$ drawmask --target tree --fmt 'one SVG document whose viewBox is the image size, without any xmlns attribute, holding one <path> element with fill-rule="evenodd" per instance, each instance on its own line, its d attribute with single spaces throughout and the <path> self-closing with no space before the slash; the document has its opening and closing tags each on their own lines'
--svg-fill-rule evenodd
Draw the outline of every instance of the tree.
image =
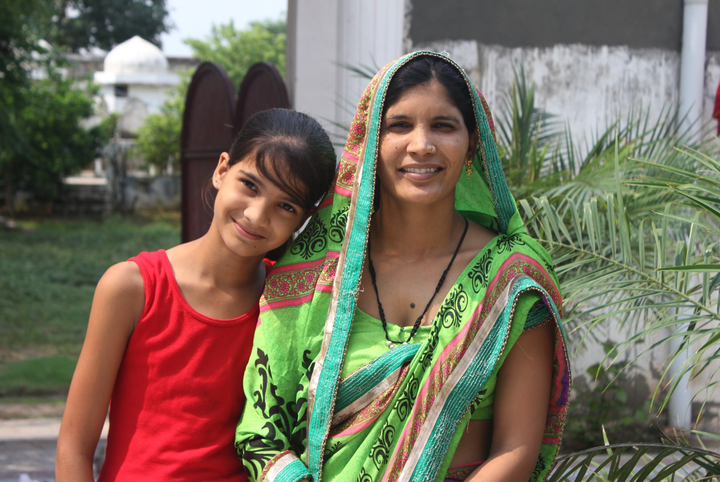
<svg viewBox="0 0 720 482">
<path fill-rule="evenodd" d="M 146 166 L 153 166 L 159 171 L 165 171 L 172 160 L 176 162 L 180 160 L 182 122 L 185 100 L 190 80 L 190 72 L 185 72 L 180 82 L 176 87 L 171 98 L 164 102 L 159 113 L 152 114 L 147 116 L 143 125 L 139 130 L 135 146 L 136 151 Z M 174 170 L 179 170 L 179 165 L 173 165 Z"/>
<path fill-rule="evenodd" d="M 192 48 L 194 56 L 204 61 L 211 61 L 219 64 L 225 69 L 232 81 L 235 88 L 239 88 L 246 72 L 255 62 L 266 61 L 273 63 L 283 75 L 285 63 L 286 22 L 282 20 L 274 21 L 267 20 L 260 22 L 252 22 L 247 30 L 236 30 L 232 21 L 225 25 L 213 26 L 210 37 L 206 40 L 190 39 L 184 40 Z M 161 112 L 147 117 L 145 123 L 140 129 L 136 146 L 137 152 L 146 164 L 154 166 L 160 170 L 165 169 L 169 158 L 180 159 L 180 139 L 185 99 L 189 81 L 189 74 L 176 88 L 171 99 L 167 100 L 161 108 Z"/>
<path fill-rule="evenodd" d="M 94 114 L 92 96 L 94 92 L 80 89 L 72 80 L 62 79 L 59 75 L 51 74 L 48 78 L 28 83 L 21 92 L 25 107 L 20 111 L 16 111 L 12 122 L 13 131 L 22 134 L 15 137 L 13 145 L 5 146 L 0 152 L 0 170 L 5 190 L 6 205 L 12 214 L 14 210 L 14 195 L 19 187 L 31 193 L 39 200 L 53 200 L 60 194 L 63 177 L 75 172 L 92 161 L 97 154 L 100 147 L 109 137 L 109 132 L 102 125 L 87 129 L 81 124 Z"/>
<path fill-rule="evenodd" d="M 54 19 L 51 37 L 54 43 L 65 46 L 73 51 L 94 46 L 108 51 L 117 44 L 134 36 L 138 35 L 158 46 L 161 46 L 160 35 L 170 30 L 166 0 L 61 0 L 58 4 L 58 9 Z"/>
<path fill-rule="evenodd" d="M 45 53 L 46 49 L 40 44 L 50 20 L 50 11 L 42 0 L 6 0 L 0 3 L 0 37 L 0 156 L 9 149 L 19 148 L 19 139 L 22 133 L 15 130 L 15 114 L 23 110 L 26 103 L 22 95 L 26 86 L 30 83 L 30 74 L 27 67 L 33 61 L 32 52 Z"/>
<path fill-rule="evenodd" d="M 206 40 L 192 39 L 186 39 L 185 43 L 192 48 L 194 56 L 204 61 L 210 61 L 218 63 L 226 70 L 236 89 L 240 86 L 245 74 L 252 64 L 262 61 L 272 62 L 283 76 L 285 65 L 286 21 L 282 20 L 273 21 L 269 20 L 251 22 L 249 28 L 244 30 L 236 29 L 232 20 L 227 24 L 213 26 L 210 35 Z"/>
</svg>

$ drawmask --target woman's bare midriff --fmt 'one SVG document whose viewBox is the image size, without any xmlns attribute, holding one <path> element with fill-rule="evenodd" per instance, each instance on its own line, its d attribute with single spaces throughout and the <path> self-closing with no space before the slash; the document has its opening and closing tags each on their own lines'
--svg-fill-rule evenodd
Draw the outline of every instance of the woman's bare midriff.
<svg viewBox="0 0 720 482">
<path fill-rule="evenodd" d="M 459 443 L 452 460 L 450 467 L 469 464 L 487 460 L 489 455 L 492 437 L 493 424 L 492 420 L 470 420 Z"/>
</svg>

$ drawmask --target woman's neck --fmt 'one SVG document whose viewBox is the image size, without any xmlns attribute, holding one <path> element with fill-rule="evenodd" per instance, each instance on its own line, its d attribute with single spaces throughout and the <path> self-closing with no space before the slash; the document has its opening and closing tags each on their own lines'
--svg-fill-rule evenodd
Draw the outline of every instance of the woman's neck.
<svg viewBox="0 0 720 482">
<path fill-rule="evenodd" d="M 424 205 L 396 202 L 389 200 L 381 203 L 380 207 L 373 216 L 371 226 L 371 232 L 373 252 L 404 258 L 409 261 L 418 260 L 453 249 L 464 226 L 462 216 L 454 209 L 454 196 L 451 203 L 445 202 L 432 205 Z"/>
</svg>

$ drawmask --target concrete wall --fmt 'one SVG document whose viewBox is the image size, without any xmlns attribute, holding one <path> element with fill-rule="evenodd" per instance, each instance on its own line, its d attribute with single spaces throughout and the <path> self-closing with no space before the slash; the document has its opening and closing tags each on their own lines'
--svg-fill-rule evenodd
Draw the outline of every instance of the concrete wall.
<svg viewBox="0 0 720 482">
<path fill-rule="evenodd" d="M 493 0 L 445 0 L 441 2 L 433 0 L 412 0 L 413 19 L 409 34 L 415 43 L 424 43 L 447 39 L 475 40 L 483 44 L 495 44 L 507 47 L 548 47 L 558 44 L 581 44 L 599 46 L 626 46 L 633 49 L 655 48 L 679 51 L 681 46 L 683 0 L 606 0 L 595 2 L 571 0 L 507 0 L 500 2 Z M 720 50 L 720 0 L 709 0 L 708 50 Z"/>
<path fill-rule="evenodd" d="M 466 69 L 473 81 L 487 98 L 492 110 L 499 116 L 503 101 L 514 79 L 514 69 L 523 66 L 527 80 L 536 85 L 536 102 L 538 107 L 558 116 L 569 124 L 576 139 L 591 139 L 611 121 L 633 109 L 649 109 L 654 119 L 663 109 L 677 104 L 678 94 L 680 56 L 678 52 L 658 49 L 633 49 L 625 46 L 557 45 L 550 47 L 520 47 L 514 48 L 482 44 L 472 40 L 445 40 L 413 45 L 413 49 L 445 50 Z M 711 110 L 714 99 L 714 89 L 710 89 L 720 75 L 720 65 L 709 71 L 708 97 L 705 105 Z M 710 110 L 705 113 L 705 118 L 710 119 Z"/>
<path fill-rule="evenodd" d="M 606 0 L 602 2 L 578 2 L 571 0 L 549 0 L 542 2 L 527 0 L 508 0 L 504 2 L 453 0 L 440 3 L 427 0 L 413 0 L 409 27 L 408 50 L 426 49 L 439 51 L 446 50 L 463 65 L 488 99 L 492 109 L 498 112 L 502 99 L 513 81 L 513 67 L 523 65 L 529 80 L 535 83 L 538 106 L 565 119 L 578 139 L 590 139 L 597 130 L 632 109 L 650 109 L 651 115 L 656 115 L 665 107 L 677 105 L 679 92 L 680 44 L 682 35 L 683 0 Z M 708 60 L 701 122 L 710 122 L 720 71 L 720 0 L 710 0 L 708 27 Z"/>
</svg>

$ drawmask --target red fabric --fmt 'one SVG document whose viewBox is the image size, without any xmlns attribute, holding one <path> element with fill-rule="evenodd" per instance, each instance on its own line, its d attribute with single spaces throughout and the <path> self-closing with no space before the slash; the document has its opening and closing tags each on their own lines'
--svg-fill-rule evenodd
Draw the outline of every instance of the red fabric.
<svg viewBox="0 0 720 482">
<path fill-rule="evenodd" d="M 245 402 L 242 383 L 243 375 L 250 353 L 259 310 L 257 303 L 248 313 L 232 320 L 216 320 L 198 313 L 185 301 L 175 280 L 171 265 L 164 250 L 152 253 L 145 252 L 131 259 L 140 267 L 144 282 L 145 304 L 143 313 L 130 339 L 119 370 L 112 397 L 106 457 L 100 476 L 100 481 L 247 481 L 243 467 L 235 452 L 234 441 L 235 428 Z M 266 260 L 268 271 L 272 264 Z"/>
</svg>

